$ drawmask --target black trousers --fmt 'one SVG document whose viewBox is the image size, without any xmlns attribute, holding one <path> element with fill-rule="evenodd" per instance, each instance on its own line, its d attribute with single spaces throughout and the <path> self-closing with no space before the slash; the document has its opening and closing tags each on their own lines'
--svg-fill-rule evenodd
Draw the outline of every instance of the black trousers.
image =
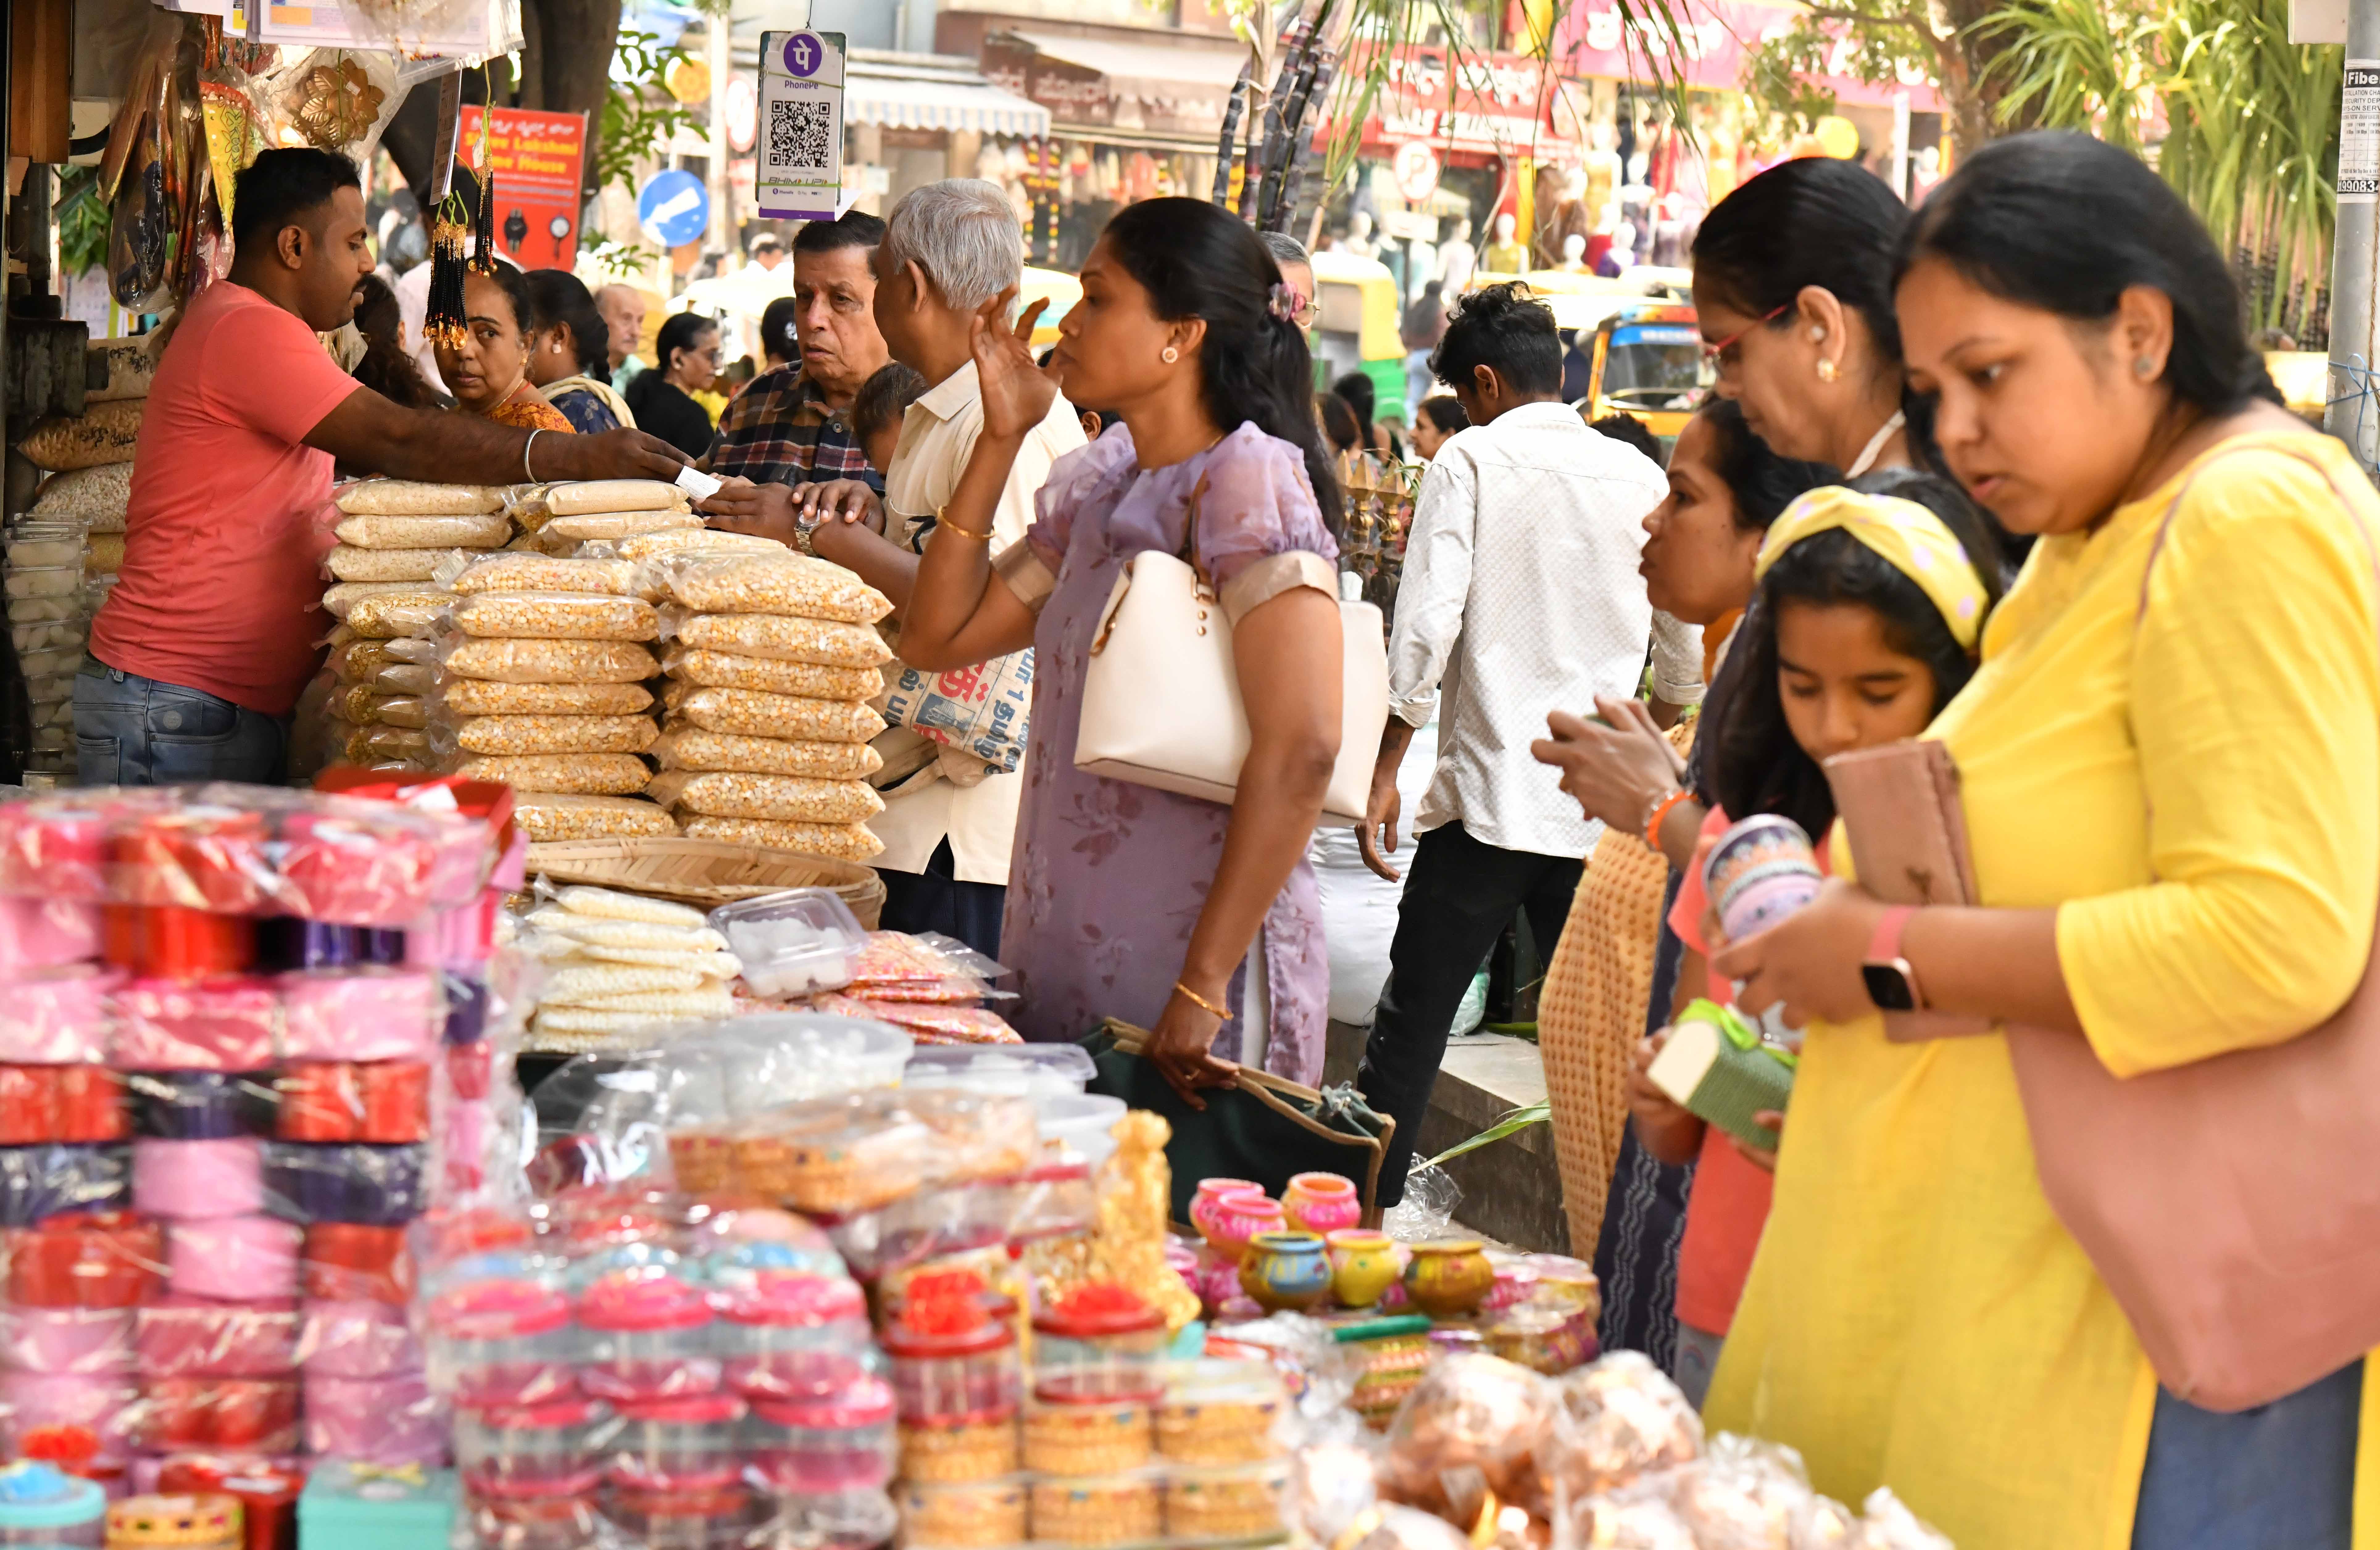
<svg viewBox="0 0 2380 1550">
<path fill-rule="evenodd" d="M 880 922 L 882 928 L 914 934 L 937 932 L 954 938 L 996 961 L 999 955 L 1006 886 L 955 880 L 953 854 L 947 839 L 938 845 L 922 874 L 879 870 L 888 893 Z"/>
<path fill-rule="evenodd" d="M 1550 963 L 1583 871 L 1583 861 L 1500 849 L 1474 840 L 1459 820 L 1421 835 L 1415 847 L 1390 951 L 1390 970 L 1366 1047 L 1356 1085 L 1373 1108 L 1394 1119 L 1397 1127 L 1382 1172 L 1379 1198 L 1385 1206 L 1399 1202 L 1460 1001 L 1516 910 L 1525 910 L 1540 958 Z"/>
</svg>

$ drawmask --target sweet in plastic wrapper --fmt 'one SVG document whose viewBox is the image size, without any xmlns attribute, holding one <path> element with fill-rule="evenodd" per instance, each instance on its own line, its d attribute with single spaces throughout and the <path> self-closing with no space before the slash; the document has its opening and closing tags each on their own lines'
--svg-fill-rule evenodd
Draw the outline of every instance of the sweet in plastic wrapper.
<svg viewBox="0 0 2380 1550">
<path fill-rule="evenodd" d="M 1918 1519 L 1888 1487 L 1880 1487 L 1866 1498 L 1856 1541 L 1856 1550 L 1954 1550 L 1950 1538 Z"/>
<path fill-rule="evenodd" d="M 1575 1500 L 1622 1485 L 1645 1472 L 1690 1461 L 1702 1454 L 1702 1423 L 1681 1390 L 1641 1352 L 1616 1351 L 1553 1381 L 1553 1390 L 1559 1407 L 1541 1463 L 1555 1484 Z"/>
<path fill-rule="evenodd" d="M 689 906 L 638 894 L 589 885 L 570 885 L 554 890 L 554 902 L 570 913 L 596 917 L 641 921 L 696 928 L 709 924 L 705 912 Z"/>
<path fill-rule="evenodd" d="M 1475 1523 L 1488 1493 L 1501 1503 L 1539 1509 L 1544 1500 L 1537 1452 L 1552 1432 L 1559 1403 L 1548 1380 L 1525 1368 L 1482 1353 L 1447 1356 L 1434 1364 L 1405 1400 L 1389 1428 L 1380 1476 L 1383 1490 L 1392 1498 L 1436 1513 L 1455 1524 Z"/>
</svg>

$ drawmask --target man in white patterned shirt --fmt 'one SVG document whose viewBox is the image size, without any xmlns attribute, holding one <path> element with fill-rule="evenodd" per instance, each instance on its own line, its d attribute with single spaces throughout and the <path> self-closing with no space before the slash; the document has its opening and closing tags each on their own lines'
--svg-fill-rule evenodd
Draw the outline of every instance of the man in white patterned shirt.
<svg viewBox="0 0 2380 1550">
<path fill-rule="evenodd" d="M 1561 346 L 1550 310 L 1509 284 L 1465 297 L 1430 362 L 1467 411 L 1472 425 L 1445 441 L 1423 480 L 1410 533 L 1390 643 L 1390 708 L 1361 839 L 1366 862 L 1387 878 L 1397 876 L 1380 853 L 1396 849 L 1397 770 L 1415 730 L 1439 718 L 1437 767 L 1413 826 L 1418 835 L 1384 987 L 1357 1084 L 1368 1100 L 1396 1120 L 1395 1144 L 1382 1173 L 1382 1204 L 1397 1202 L 1461 999 L 1515 910 L 1525 910 L 1539 956 L 1549 962 L 1597 829 L 1529 752 L 1550 709 L 1634 695 L 1651 641 L 1658 711 L 1700 697 L 1700 633 L 1653 612 L 1639 572 L 1644 517 L 1667 494 L 1663 470 L 1635 448 L 1595 431 L 1560 401 Z"/>
</svg>

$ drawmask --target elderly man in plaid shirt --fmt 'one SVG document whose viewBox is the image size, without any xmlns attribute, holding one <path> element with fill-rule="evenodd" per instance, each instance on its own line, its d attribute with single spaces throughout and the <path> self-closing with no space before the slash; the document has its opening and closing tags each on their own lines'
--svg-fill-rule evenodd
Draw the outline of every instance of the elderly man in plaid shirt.
<svg viewBox="0 0 2380 1550">
<path fill-rule="evenodd" d="M 861 480 L 880 496 L 883 473 L 869 466 L 848 417 L 859 387 L 891 357 L 872 314 L 876 282 L 869 260 L 886 228 L 883 220 L 854 210 L 832 221 L 805 224 L 794 240 L 795 340 L 765 342 L 793 363 L 763 371 L 730 402 L 720 422 L 718 440 L 702 466 L 729 482 L 705 507 L 710 514 L 784 526 L 798 508 L 813 503 L 816 489 L 843 479 Z"/>
</svg>

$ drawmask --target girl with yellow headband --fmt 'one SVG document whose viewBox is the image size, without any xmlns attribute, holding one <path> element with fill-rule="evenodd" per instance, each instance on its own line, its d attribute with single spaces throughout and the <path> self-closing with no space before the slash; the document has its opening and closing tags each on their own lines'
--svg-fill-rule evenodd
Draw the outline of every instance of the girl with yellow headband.
<svg viewBox="0 0 2380 1550">
<path fill-rule="evenodd" d="M 1801 495 L 1769 528 L 1755 563 L 1756 592 L 1706 709 L 1706 783 L 1712 800 L 1700 836 L 1706 848 L 1738 815 L 1781 813 L 1823 841 L 1834 820 L 1833 799 L 1819 767 L 1827 757 L 1917 736 L 1971 677 L 1983 621 L 1998 593 L 1995 547 L 1973 508 L 1954 486 L 1936 477 L 1897 469 Z M 1641 1145 L 1665 1164 L 1697 1162 L 1679 1253 L 1675 1375 L 1698 1407 L 1711 1377 L 1767 1216 L 1775 1156 L 1745 1148 L 1670 1100 L 1646 1076 L 1667 1030 L 1638 1046 L 1631 1072 L 1628 1098 Z M 1687 867 L 1669 922 L 1687 950 L 1677 976 L 1675 1010 L 1703 997 L 1730 1002 L 1733 987 L 1708 969 L 1708 956 L 1723 950 L 1696 866 Z"/>
</svg>

